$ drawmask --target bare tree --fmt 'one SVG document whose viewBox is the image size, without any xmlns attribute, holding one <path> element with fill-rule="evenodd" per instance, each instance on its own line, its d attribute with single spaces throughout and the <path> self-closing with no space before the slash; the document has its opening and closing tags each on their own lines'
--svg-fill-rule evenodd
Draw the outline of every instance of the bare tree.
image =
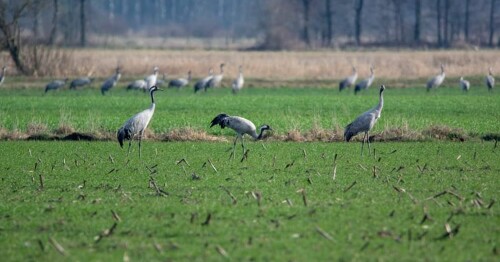
<svg viewBox="0 0 500 262">
<path fill-rule="evenodd" d="M 361 43 L 361 18 L 364 1 L 365 0 L 357 0 L 357 2 L 355 6 L 355 32 L 356 44 L 359 46 Z"/>
<path fill-rule="evenodd" d="M 302 39 L 309 48 L 311 45 L 309 33 L 309 16 L 310 0 L 302 0 L 303 14 L 303 28 Z"/>
<path fill-rule="evenodd" d="M 86 45 L 86 25 L 85 6 L 85 0 L 80 0 L 80 45 L 83 47 L 87 46 Z"/>
<path fill-rule="evenodd" d="M 469 40 L 469 26 L 470 8 L 470 0 L 466 0 L 465 3 L 465 16 L 464 29 L 464 33 L 465 41 L 468 42 Z"/>
<path fill-rule="evenodd" d="M 332 42 L 333 34 L 333 28 L 332 21 L 333 13 L 331 7 L 331 0 L 325 0 L 325 19 L 326 27 L 325 38 L 325 42 L 326 46 L 331 46 Z"/>
<path fill-rule="evenodd" d="M 57 24 L 58 26 L 59 7 L 59 5 L 58 0 L 53 0 L 53 9 L 52 26 L 49 39 L 49 45 L 54 45 L 56 40 L 58 29 Z"/>
<path fill-rule="evenodd" d="M 418 43 L 420 42 L 421 24 L 421 0 L 415 0 L 415 15 L 414 34 L 414 40 L 417 44 Z"/>
<path fill-rule="evenodd" d="M 449 31 L 449 18 L 450 4 L 450 0 L 445 0 L 444 20 L 444 44 L 447 48 L 449 45 L 449 38 L 450 40 Z"/>
<path fill-rule="evenodd" d="M 436 3 L 437 21 L 437 29 L 436 27 L 437 34 L 437 38 L 438 46 L 441 47 L 442 47 L 443 42 L 442 37 L 442 33 L 441 28 L 442 30 L 441 21 L 441 0 L 437 0 Z"/>
<path fill-rule="evenodd" d="M 490 0 L 490 8 L 489 27 L 489 40 L 488 42 L 490 47 L 493 47 L 493 38 L 495 30 L 494 23 L 495 6 L 496 0 Z"/>
</svg>

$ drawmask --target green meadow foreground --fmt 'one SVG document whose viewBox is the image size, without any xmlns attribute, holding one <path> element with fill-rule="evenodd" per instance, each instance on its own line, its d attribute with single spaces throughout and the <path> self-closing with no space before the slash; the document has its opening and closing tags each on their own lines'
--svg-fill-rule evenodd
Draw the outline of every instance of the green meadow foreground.
<svg viewBox="0 0 500 262">
<path fill-rule="evenodd" d="M 138 158 L 136 143 L 129 157 L 115 142 L 74 142 L 2 141 L 0 153 L 0 241 L 2 258 L 11 261 L 91 260 L 220 260 L 227 257 L 233 260 L 303 261 L 310 260 L 419 260 L 490 261 L 498 259 L 500 221 L 497 202 L 500 189 L 497 178 L 500 173 L 499 149 L 494 141 L 461 142 L 446 142 L 372 143 L 376 155 L 360 157 L 360 143 L 320 143 L 248 142 L 248 157 L 241 162 L 241 148 L 237 148 L 235 160 L 228 161 L 230 142 L 144 142 L 142 161 Z"/>
</svg>

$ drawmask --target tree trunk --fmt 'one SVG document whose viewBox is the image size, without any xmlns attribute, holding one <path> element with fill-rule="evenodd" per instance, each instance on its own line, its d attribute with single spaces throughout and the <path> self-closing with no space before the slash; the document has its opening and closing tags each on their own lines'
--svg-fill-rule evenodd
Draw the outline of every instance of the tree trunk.
<svg viewBox="0 0 500 262">
<path fill-rule="evenodd" d="M 86 45 L 86 25 L 85 6 L 85 0 L 80 0 L 80 41 L 80 46 L 85 47 Z"/>
<path fill-rule="evenodd" d="M 414 41 L 418 44 L 420 41 L 420 36 L 421 28 L 420 30 L 421 22 L 421 0 L 415 0 L 415 16 L 414 35 Z"/>
<path fill-rule="evenodd" d="M 57 28 L 59 11 L 58 6 L 59 8 L 58 1 L 59 0 L 53 0 L 54 11 L 53 13 L 52 24 L 52 28 L 50 34 L 49 41 L 49 45 L 54 45 L 56 40 L 57 34 Z"/>
<path fill-rule="evenodd" d="M 441 28 L 441 2 L 442 1 L 438 0 L 435 2 L 437 3 L 436 7 L 437 15 L 437 31 L 438 47 L 442 47 L 442 43 L 443 43 L 442 39 Z"/>
<path fill-rule="evenodd" d="M 303 8 L 303 31 L 302 38 L 305 44 L 309 47 L 311 46 L 309 34 L 309 10 L 310 0 L 302 0 Z"/>
<path fill-rule="evenodd" d="M 450 40 L 449 31 L 449 16 L 450 4 L 450 0 L 445 0 L 444 20 L 444 43 L 445 47 L 449 47 L 449 38 Z"/>
<path fill-rule="evenodd" d="M 465 5 L 465 16 L 464 33 L 465 41 L 468 42 L 469 40 L 469 26 L 470 8 L 470 0 L 466 0 Z"/>
<path fill-rule="evenodd" d="M 33 27 L 34 41 L 37 42 L 38 42 L 40 35 L 40 13 L 41 5 L 40 0 L 34 0 L 33 5 L 33 17 L 34 15 L 33 23 Z"/>
<path fill-rule="evenodd" d="M 357 5 L 355 7 L 355 32 L 356 44 L 359 46 L 361 43 L 361 17 L 364 0 L 358 0 L 357 3 Z"/>
<path fill-rule="evenodd" d="M 326 45 L 331 47 L 333 35 L 332 20 L 333 14 L 331 8 L 331 0 L 325 0 L 325 5 L 326 13 L 325 11 L 326 31 Z"/>
<path fill-rule="evenodd" d="M 496 0 L 490 0 L 491 2 L 490 10 L 489 27 L 489 40 L 488 42 L 490 47 L 493 47 L 493 38 L 495 30 L 494 26 L 495 22 L 494 24 L 495 4 Z"/>
</svg>

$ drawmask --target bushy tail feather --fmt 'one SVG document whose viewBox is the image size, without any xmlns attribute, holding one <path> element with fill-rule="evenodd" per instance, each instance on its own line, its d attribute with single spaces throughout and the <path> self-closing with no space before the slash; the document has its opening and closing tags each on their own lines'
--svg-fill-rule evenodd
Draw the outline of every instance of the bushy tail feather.
<svg viewBox="0 0 500 262">
<path fill-rule="evenodd" d="M 123 127 L 122 127 L 118 130 L 117 134 L 117 138 L 120 145 L 123 149 L 123 141 L 126 139 L 130 140 L 131 138 L 131 134 L 130 130 L 127 129 Z"/>
<path fill-rule="evenodd" d="M 351 126 L 351 124 L 347 125 L 349 126 L 346 126 L 344 134 L 344 140 L 347 142 L 349 142 L 353 136 L 357 135 L 351 131 L 353 130 L 350 130 Z"/>
<path fill-rule="evenodd" d="M 339 83 L 339 91 L 341 91 L 347 87 L 347 84 L 345 80 Z"/>
<path fill-rule="evenodd" d="M 361 86 L 357 84 L 355 87 L 354 94 L 357 94 L 357 92 L 361 91 Z"/>
<path fill-rule="evenodd" d="M 221 128 L 225 128 L 225 126 L 223 121 L 227 116 L 228 118 L 228 115 L 224 113 L 222 113 L 218 115 L 211 121 L 211 125 L 210 128 L 214 126 L 215 125 L 219 124 Z"/>
</svg>

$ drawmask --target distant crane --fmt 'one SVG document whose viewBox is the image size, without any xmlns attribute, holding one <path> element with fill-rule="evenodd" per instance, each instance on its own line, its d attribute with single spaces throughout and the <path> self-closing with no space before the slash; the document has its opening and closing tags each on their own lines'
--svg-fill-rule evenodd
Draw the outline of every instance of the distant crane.
<svg viewBox="0 0 500 262">
<path fill-rule="evenodd" d="M 207 87 L 205 88 L 215 87 L 219 87 L 223 78 L 224 74 L 224 70 L 223 69 L 225 65 L 226 64 L 222 63 L 220 65 L 220 74 L 215 75 L 206 83 Z"/>
<path fill-rule="evenodd" d="M 143 134 L 149 123 L 154 113 L 155 109 L 154 92 L 161 90 L 156 86 L 152 86 L 149 90 L 151 98 L 151 104 L 149 108 L 135 115 L 126 121 L 122 127 L 118 130 L 117 134 L 117 138 L 120 145 L 123 149 L 123 142 L 125 139 L 129 140 L 128 155 L 130 152 L 131 144 L 134 137 L 137 135 L 139 136 L 139 156 L 141 159 L 141 142 Z"/>
<path fill-rule="evenodd" d="M 352 86 L 356 81 L 358 76 L 357 70 L 353 65 L 352 70 L 353 74 L 350 76 L 346 78 L 339 83 L 339 91 L 341 91 L 348 87 Z"/>
<path fill-rule="evenodd" d="M 147 89 L 147 82 L 145 80 L 141 79 L 133 81 L 127 85 L 127 90 L 143 90 L 145 93 Z"/>
<path fill-rule="evenodd" d="M 183 78 L 173 79 L 169 82 L 168 87 L 171 88 L 175 87 L 176 88 L 181 88 L 187 85 L 188 85 L 191 80 L 192 76 L 191 75 L 191 69 L 190 71 L 189 69 L 187 78 Z"/>
<path fill-rule="evenodd" d="M 213 69 L 211 68 L 210 67 L 208 76 L 202 79 L 195 83 L 194 87 L 194 91 L 195 93 L 203 89 L 206 91 L 207 87 L 207 83 L 213 78 Z"/>
<path fill-rule="evenodd" d="M 80 77 L 82 78 L 78 78 L 71 81 L 70 86 L 69 88 L 72 89 L 76 89 L 76 88 L 85 86 L 91 84 L 93 82 L 94 78 L 84 77 Z"/>
<path fill-rule="evenodd" d="M 0 86 L 2 85 L 5 79 L 6 73 L 6 66 L 3 66 L 2 69 L 2 75 L 0 75 Z"/>
<path fill-rule="evenodd" d="M 445 65 L 441 64 L 441 73 L 430 79 L 427 83 L 426 88 L 427 86 L 427 91 L 430 91 L 430 89 L 439 87 L 443 82 L 445 78 L 445 73 L 444 66 Z"/>
<path fill-rule="evenodd" d="M 244 83 L 244 79 L 242 69 L 242 65 L 240 65 L 239 68 L 239 73 L 237 78 L 233 81 L 232 86 L 232 90 L 233 94 L 235 94 L 243 88 Z"/>
<path fill-rule="evenodd" d="M 369 155 L 371 148 L 370 150 L 369 132 L 373 127 L 379 118 L 380 118 L 383 106 L 383 93 L 385 89 L 385 85 L 381 85 L 379 95 L 379 101 L 378 105 L 371 109 L 365 112 L 356 118 L 353 122 L 346 126 L 344 134 L 344 139 L 348 142 L 354 136 L 361 132 L 364 132 L 364 136 L 362 141 L 361 154 L 363 156 L 363 147 L 366 139 L 368 143 Z"/>
<path fill-rule="evenodd" d="M 489 74 L 486 76 L 485 81 L 486 84 L 488 88 L 488 91 L 492 91 L 492 88 L 493 90 L 495 84 L 495 80 L 492 73 L 492 69 L 493 68 L 489 67 Z"/>
<path fill-rule="evenodd" d="M 238 139 L 242 139 L 241 140 L 243 151 L 243 155 L 246 152 L 243 137 L 245 134 L 249 135 L 255 139 L 259 140 L 263 138 L 263 132 L 266 130 L 273 130 L 270 126 L 266 124 L 259 127 L 260 132 L 261 133 L 257 134 L 255 125 L 249 120 L 242 117 L 236 116 L 230 116 L 224 113 L 221 113 L 214 118 L 211 122 L 210 128 L 215 125 L 219 125 L 223 129 L 226 127 L 233 129 L 237 134 L 233 144 L 232 155 L 234 159 L 234 155 L 236 144 Z"/>
<path fill-rule="evenodd" d="M 68 78 L 63 79 L 65 80 L 55 80 L 47 84 L 45 88 L 45 93 L 46 93 L 51 90 L 56 90 L 64 86 L 68 80 Z"/>
<path fill-rule="evenodd" d="M 462 75 L 460 78 L 459 84 L 461 89 L 465 92 L 469 91 L 470 86 L 470 82 L 466 80 L 465 81 Z"/>
<path fill-rule="evenodd" d="M 356 84 L 355 87 L 354 94 L 356 94 L 360 91 L 367 89 L 371 86 L 375 78 L 374 71 L 372 66 L 370 66 L 370 76 L 366 79 Z"/>
<path fill-rule="evenodd" d="M 165 85 L 167 82 L 166 78 L 167 79 L 165 72 L 164 74 L 163 72 L 162 77 L 161 79 L 157 79 L 157 81 L 156 85 L 160 87 Z"/>
<path fill-rule="evenodd" d="M 144 79 L 146 81 L 147 85 L 147 90 L 148 90 L 153 86 L 157 84 L 157 78 L 159 69 L 156 65 L 153 69 L 153 74 L 152 74 L 148 76 Z"/>
<path fill-rule="evenodd" d="M 121 77 L 121 72 L 120 67 L 117 67 L 115 71 L 115 74 L 106 80 L 101 86 L 101 91 L 102 95 L 103 95 L 113 87 L 114 87 Z"/>
</svg>

